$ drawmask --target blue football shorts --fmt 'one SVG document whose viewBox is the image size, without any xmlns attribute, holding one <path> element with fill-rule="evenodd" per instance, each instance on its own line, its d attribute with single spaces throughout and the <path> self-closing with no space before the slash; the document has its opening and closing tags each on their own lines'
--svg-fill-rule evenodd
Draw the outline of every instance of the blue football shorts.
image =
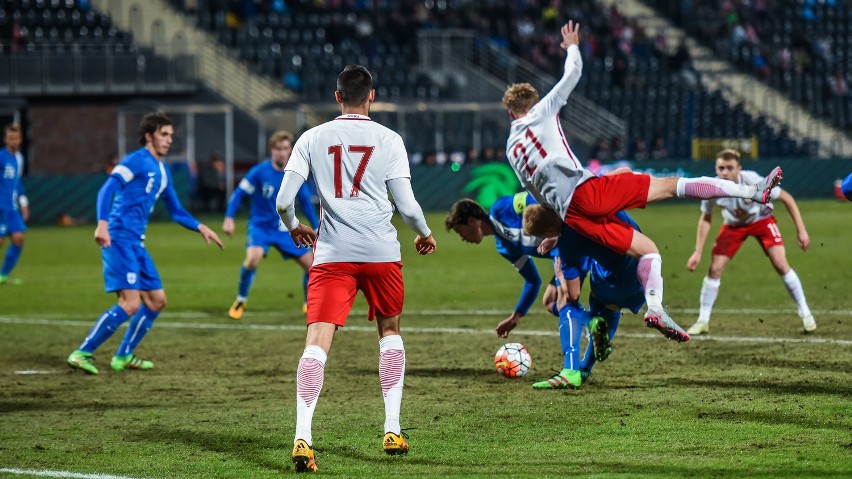
<svg viewBox="0 0 852 479">
<path fill-rule="evenodd" d="M 150 255 L 145 247 L 137 240 L 130 240 L 113 238 L 110 248 L 101 248 L 105 292 L 113 292 L 121 290 L 130 290 L 151 291 L 158 290 L 163 288 L 159 274 Z"/>
<path fill-rule="evenodd" d="M 0 209 L 0 237 L 7 236 L 16 233 L 26 231 L 26 227 L 19 211 L 12 209 Z"/>
<path fill-rule="evenodd" d="M 590 282 L 592 294 L 604 305 L 614 305 L 620 308 L 625 308 L 637 314 L 645 304 L 644 290 L 638 280 L 636 273 L 637 260 L 631 257 L 625 257 L 617 271 L 602 274 L 599 264 L 594 266 L 591 271 Z"/>
<path fill-rule="evenodd" d="M 311 248 L 298 248 L 293 241 L 288 231 L 283 231 L 276 229 L 258 227 L 251 224 L 248 227 L 246 248 L 257 247 L 263 248 L 265 258 L 268 253 L 270 247 L 274 246 L 280 253 L 285 260 L 291 258 L 298 258 L 311 251 Z"/>
</svg>

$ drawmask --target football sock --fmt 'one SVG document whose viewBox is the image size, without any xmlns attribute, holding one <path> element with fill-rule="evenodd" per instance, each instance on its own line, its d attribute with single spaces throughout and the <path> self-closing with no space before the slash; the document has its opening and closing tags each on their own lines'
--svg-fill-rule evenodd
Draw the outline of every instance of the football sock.
<svg viewBox="0 0 852 479">
<path fill-rule="evenodd" d="M 111 336 L 122 323 L 127 320 L 128 315 L 119 305 L 115 305 L 100 316 L 91 330 L 78 349 L 88 353 L 92 353 Z"/>
<path fill-rule="evenodd" d="M 798 309 L 799 315 L 803 317 L 812 314 L 807 303 L 799 277 L 793 269 L 790 269 L 782 278 L 789 293 L 796 303 Z"/>
<path fill-rule="evenodd" d="M 18 246 L 13 244 L 10 244 L 7 250 L 2 267 L 0 270 L 0 276 L 8 276 L 16 265 L 20 257 L 22 250 L 22 246 Z"/>
<path fill-rule="evenodd" d="M 388 335 L 379 340 L 380 351 L 379 358 L 379 375 L 385 406 L 385 422 L 384 427 L 385 433 L 390 432 L 399 435 L 401 431 L 399 418 L 402 398 L 405 368 L 405 352 L 403 342 L 400 335 Z"/>
<path fill-rule="evenodd" d="M 588 323 L 588 312 L 579 305 L 575 304 L 567 304 L 560 309 L 559 314 L 559 332 L 561 347 L 564 359 L 563 364 L 563 369 L 579 369 L 580 359 L 580 347 L 583 325 Z"/>
<path fill-rule="evenodd" d="M 707 199 L 729 197 L 733 197 L 751 199 L 755 193 L 755 186 L 751 185 L 741 185 L 728 180 L 710 177 L 699 177 L 697 178 L 679 178 L 676 187 L 676 196 L 680 198 Z"/>
<path fill-rule="evenodd" d="M 153 325 L 154 321 L 159 316 L 159 311 L 154 311 L 143 304 L 137 312 L 131 317 L 128 329 L 121 344 L 116 352 L 116 356 L 123 357 L 134 352 L 136 347 Z"/>
<path fill-rule="evenodd" d="M 698 321 L 706 323 L 709 322 L 713 306 L 718 294 L 720 286 L 720 279 L 715 279 L 705 276 L 700 293 L 699 312 Z"/>
<path fill-rule="evenodd" d="M 305 347 L 303 354 L 299 361 L 297 370 L 296 425 L 295 439 L 302 439 L 312 446 L 312 419 L 317 401 L 324 383 L 324 365 L 328 356 L 320 346 L 310 345 Z"/>
<path fill-rule="evenodd" d="M 256 269 L 249 270 L 245 266 L 241 266 L 240 277 L 238 289 L 238 293 L 239 297 L 245 298 L 249 295 L 249 291 L 253 282 L 256 273 Z"/>
<path fill-rule="evenodd" d="M 662 260 L 660 254 L 646 254 L 640 258 L 637 270 L 637 276 L 643 288 L 647 304 L 649 309 L 661 309 L 663 300 L 663 280 L 661 274 L 661 264 Z"/>
<path fill-rule="evenodd" d="M 304 302 L 307 303 L 307 290 L 309 279 L 309 275 L 306 271 L 303 276 L 303 284 Z"/>
</svg>

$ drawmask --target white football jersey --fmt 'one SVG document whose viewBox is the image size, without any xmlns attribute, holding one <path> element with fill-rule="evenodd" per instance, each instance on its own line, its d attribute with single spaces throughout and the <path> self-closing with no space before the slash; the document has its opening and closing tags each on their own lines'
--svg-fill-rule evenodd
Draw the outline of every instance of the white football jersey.
<svg viewBox="0 0 852 479">
<path fill-rule="evenodd" d="M 564 218 L 574 192 L 578 186 L 595 175 L 584 168 L 569 146 L 562 129 L 559 117 L 559 112 L 579 80 L 582 69 L 582 60 L 577 46 L 570 46 L 567 53 L 563 76 L 548 94 L 532 107 L 525 116 L 512 122 L 506 149 L 507 158 L 523 187 L 533 195 L 538 202 L 551 208 Z"/>
<path fill-rule="evenodd" d="M 389 197 L 386 181 L 396 178 L 411 178 L 407 153 L 401 137 L 393 131 L 374 122 L 367 116 L 347 114 L 311 129 L 302 135 L 295 144 L 293 153 L 285 170 L 294 171 L 306 179 L 312 172 L 320 201 L 321 215 L 314 255 L 314 264 L 337 262 L 392 262 L 401 260 L 400 248 L 395 227 L 390 223 L 394 209 Z"/>
<path fill-rule="evenodd" d="M 700 208 L 704 214 L 712 214 L 714 204 L 722 208 L 723 223 L 730 226 L 743 226 L 766 218 L 773 215 L 773 203 L 762 204 L 749 199 L 735 198 L 718 198 L 711 200 L 702 200 Z M 739 177 L 738 184 L 745 185 L 755 185 L 765 178 L 752 170 L 741 170 Z M 781 188 L 777 186 L 770 193 L 770 198 L 774 200 L 780 196 Z"/>
</svg>

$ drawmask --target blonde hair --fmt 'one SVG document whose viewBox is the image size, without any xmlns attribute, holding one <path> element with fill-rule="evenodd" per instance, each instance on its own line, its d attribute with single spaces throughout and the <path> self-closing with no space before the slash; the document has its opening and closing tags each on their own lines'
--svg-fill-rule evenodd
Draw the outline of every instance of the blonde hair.
<svg viewBox="0 0 852 479">
<path fill-rule="evenodd" d="M 282 141 L 289 141 L 292 147 L 294 143 L 294 138 L 292 133 L 282 130 L 280 130 L 273 133 L 269 139 L 268 146 L 270 151 L 274 148 L 276 144 Z"/>
<path fill-rule="evenodd" d="M 508 87 L 505 92 L 502 101 L 509 111 L 516 115 L 525 114 L 539 101 L 539 95 L 535 88 L 530 83 L 517 83 Z"/>
<path fill-rule="evenodd" d="M 716 156 L 717 159 L 728 160 L 735 160 L 740 163 L 741 157 L 740 153 L 736 150 L 732 149 L 722 149 Z"/>
<path fill-rule="evenodd" d="M 558 236 L 561 231 L 563 221 L 556 212 L 551 209 L 537 204 L 533 204 L 526 207 L 523 213 L 523 229 L 526 234 L 537 237 L 544 238 Z"/>
</svg>

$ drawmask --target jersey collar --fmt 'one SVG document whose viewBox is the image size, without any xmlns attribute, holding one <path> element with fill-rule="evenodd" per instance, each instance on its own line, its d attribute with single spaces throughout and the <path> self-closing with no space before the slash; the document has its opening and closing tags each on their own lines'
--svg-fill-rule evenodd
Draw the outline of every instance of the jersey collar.
<svg viewBox="0 0 852 479">
<path fill-rule="evenodd" d="M 337 117 L 336 116 L 336 120 L 352 120 L 369 121 L 373 121 L 367 116 L 366 116 L 358 114 L 344 114 Z"/>
</svg>

